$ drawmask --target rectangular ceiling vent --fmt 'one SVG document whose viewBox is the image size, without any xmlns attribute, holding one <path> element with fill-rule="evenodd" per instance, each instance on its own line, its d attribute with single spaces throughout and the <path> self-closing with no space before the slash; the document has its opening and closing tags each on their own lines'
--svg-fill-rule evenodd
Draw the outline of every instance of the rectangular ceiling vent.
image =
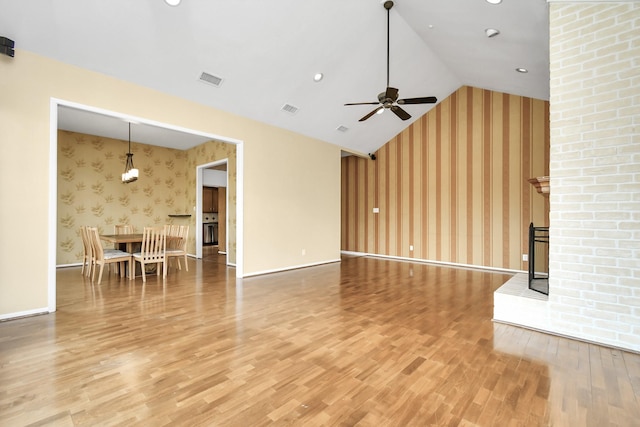
<svg viewBox="0 0 640 427">
<path fill-rule="evenodd" d="M 281 109 L 281 110 L 291 114 L 293 114 L 297 113 L 298 109 L 298 108 L 292 105 L 288 104 L 284 104 Z"/>
<path fill-rule="evenodd" d="M 224 80 L 220 77 L 204 72 L 203 71 L 199 78 L 200 81 L 206 83 L 210 84 L 216 87 L 220 87 L 223 81 Z"/>
<path fill-rule="evenodd" d="M 342 125 L 339 126 L 335 129 L 339 131 L 339 132 L 343 132 L 343 133 L 348 131 L 350 129 Z"/>
</svg>

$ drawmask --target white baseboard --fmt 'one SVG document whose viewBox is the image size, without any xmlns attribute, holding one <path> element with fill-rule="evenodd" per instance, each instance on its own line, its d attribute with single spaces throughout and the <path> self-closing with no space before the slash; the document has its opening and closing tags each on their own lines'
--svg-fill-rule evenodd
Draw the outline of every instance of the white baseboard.
<svg viewBox="0 0 640 427">
<path fill-rule="evenodd" d="M 0 321 L 14 320 L 19 318 L 28 317 L 39 315 L 48 314 L 50 313 L 47 307 L 42 308 L 34 309 L 20 312 L 10 313 L 0 315 Z"/>
<path fill-rule="evenodd" d="M 261 275 L 280 272 L 298 269 L 316 266 L 333 263 L 340 262 L 342 261 L 339 259 L 330 260 L 313 263 L 297 265 L 278 269 L 266 270 L 245 274 L 244 277 L 248 277 Z"/>
<path fill-rule="evenodd" d="M 468 264 L 457 263 L 415 258 L 395 256 L 385 255 L 370 253 L 347 251 L 341 251 L 342 254 L 354 256 L 362 256 L 382 258 L 394 260 L 431 264 L 461 268 L 480 270 L 484 270 L 510 274 L 527 273 L 526 271 L 501 268 Z"/>
</svg>

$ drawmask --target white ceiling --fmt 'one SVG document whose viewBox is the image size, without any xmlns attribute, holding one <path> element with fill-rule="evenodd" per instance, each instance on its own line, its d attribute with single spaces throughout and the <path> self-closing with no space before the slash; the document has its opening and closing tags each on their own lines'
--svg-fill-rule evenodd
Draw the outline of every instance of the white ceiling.
<svg viewBox="0 0 640 427">
<path fill-rule="evenodd" d="M 33 52 L 200 103 L 314 137 L 360 153 L 374 152 L 434 105 L 403 105 L 412 118 L 404 122 L 388 111 L 363 122 L 357 121 L 376 106 L 343 106 L 349 102 L 374 102 L 386 86 L 386 13 L 381 0 L 183 0 L 179 7 L 170 7 L 162 0 L 120 0 L 98 1 L 76 0 L 0 0 L 0 35 L 13 39 L 17 48 Z M 499 5 L 492 5 L 483 0 L 397 0 L 391 11 L 390 85 L 398 88 L 400 99 L 433 95 L 442 100 L 464 85 L 546 100 L 549 96 L 548 10 L 546 0 L 505 0 Z M 98 115 L 67 108 L 60 112 L 60 128 L 127 140 L 127 127 L 120 119 L 106 120 Z M 185 149 L 207 140 L 154 126 L 133 125 L 132 140 Z M 203 71 L 224 79 L 218 88 L 198 80 Z M 483 31 L 491 26 L 502 33 L 489 39 Z M 294 115 L 280 110 L 287 103 L 299 109 Z M 319 84 L 312 80 L 317 71 L 326 76 Z M 529 69 L 527 74 L 516 73 L 517 66 Z M 346 132 L 336 130 L 341 126 L 348 128 Z"/>
</svg>

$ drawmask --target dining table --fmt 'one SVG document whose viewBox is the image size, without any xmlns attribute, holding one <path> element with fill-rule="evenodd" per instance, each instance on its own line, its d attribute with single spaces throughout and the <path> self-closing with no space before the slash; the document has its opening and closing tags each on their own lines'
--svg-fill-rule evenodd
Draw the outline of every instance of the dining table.
<svg viewBox="0 0 640 427">
<path fill-rule="evenodd" d="M 100 237 L 104 241 L 118 245 L 120 249 L 124 246 L 126 252 L 133 253 L 137 249 L 137 245 L 141 245 L 143 238 L 143 233 L 133 233 L 131 234 L 101 234 Z"/>
</svg>

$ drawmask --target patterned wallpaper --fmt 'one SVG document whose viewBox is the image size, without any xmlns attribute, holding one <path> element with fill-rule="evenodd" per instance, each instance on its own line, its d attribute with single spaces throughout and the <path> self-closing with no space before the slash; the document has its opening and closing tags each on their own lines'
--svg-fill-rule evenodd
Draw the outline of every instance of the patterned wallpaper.
<svg viewBox="0 0 640 427">
<path fill-rule="evenodd" d="M 190 224 L 188 253 L 195 253 L 195 215 L 188 219 L 168 218 L 169 214 L 193 213 L 195 202 L 195 166 L 221 158 L 229 158 L 230 179 L 232 171 L 235 175 L 235 146 L 211 141 L 187 151 L 178 150 L 132 142 L 131 147 L 135 167 L 140 171 L 140 178 L 133 183 L 123 184 L 121 178 L 128 149 L 128 141 L 112 139 L 60 130 L 58 134 L 58 178 L 57 265 L 80 263 L 82 256 L 82 244 L 79 232 L 80 225 L 95 226 L 103 233 L 111 233 L 115 224 L 132 224 L 137 232 L 141 232 L 144 226 L 171 224 Z M 233 232 L 229 237 L 233 242 L 233 258 L 235 258 L 235 178 L 234 174 L 233 187 Z"/>
<path fill-rule="evenodd" d="M 500 268 L 523 270 L 527 268 L 520 255 L 528 252 L 528 225 L 533 221 L 536 226 L 548 225 L 549 201 L 535 191 L 528 178 L 549 175 L 549 102 L 468 87 L 462 87 L 378 150 L 375 161 L 350 156 L 342 159 L 342 250 Z M 380 213 L 372 214 L 373 207 L 379 207 Z"/>
</svg>

